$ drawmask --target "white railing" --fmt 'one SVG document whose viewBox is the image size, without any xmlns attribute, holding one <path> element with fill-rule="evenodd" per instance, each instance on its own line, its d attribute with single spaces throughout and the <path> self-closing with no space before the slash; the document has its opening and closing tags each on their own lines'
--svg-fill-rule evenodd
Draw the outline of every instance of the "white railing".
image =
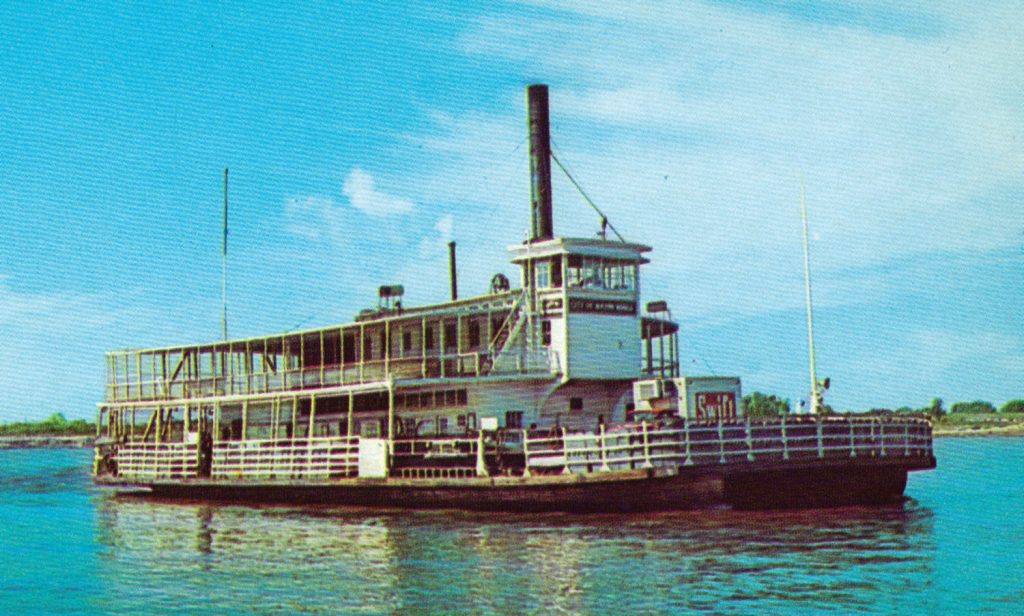
<svg viewBox="0 0 1024 616">
<path fill-rule="evenodd" d="M 495 357 L 491 372 L 497 374 L 551 373 L 556 372 L 559 365 L 557 353 L 552 349 L 539 349 L 535 350 L 517 349 L 507 349 Z"/>
<path fill-rule="evenodd" d="M 541 435 L 524 433 L 523 449 L 527 473 L 572 473 L 674 466 L 705 465 L 811 459 L 873 457 L 924 457 L 932 455 L 932 426 L 925 420 L 909 418 L 852 418 L 783 418 L 778 420 L 684 421 L 679 425 L 668 426 L 643 423 L 584 433 L 570 433 L 563 429 L 554 434 Z"/>
<path fill-rule="evenodd" d="M 266 440 L 222 441 L 213 444 L 211 476 L 216 479 L 322 479 L 355 476 L 358 471 L 359 437 L 324 437 L 292 440 Z"/>
<path fill-rule="evenodd" d="M 197 476 L 198 460 L 198 446 L 194 443 L 128 443 L 118 447 L 113 459 L 116 464 L 118 477 L 135 480 L 178 479 L 193 478 Z"/>
<path fill-rule="evenodd" d="M 482 453 L 482 440 L 478 438 L 421 438 L 396 440 L 392 442 L 391 461 L 391 475 L 404 478 L 454 478 L 469 477 L 486 474 Z"/>
<path fill-rule="evenodd" d="M 208 376 L 170 381 L 159 379 L 125 383 L 107 384 L 107 403 L 127 402 L 161 401 L 234 395 L 249 395 L 314 389 L 383 381 L 390 376 L 397 378 L 427 378 L 469 376 L 481 376 L 489 373 L 518 374 L 553 371 L 558 365 L 557 357 L 549 350 L 506 349 L 497 355 L 485 350 L 441 353 L 434 355 L 413 355 L 302 369 L 294 368 L 271 373 L 240 374 L 228 376 Z"/>
</svg>

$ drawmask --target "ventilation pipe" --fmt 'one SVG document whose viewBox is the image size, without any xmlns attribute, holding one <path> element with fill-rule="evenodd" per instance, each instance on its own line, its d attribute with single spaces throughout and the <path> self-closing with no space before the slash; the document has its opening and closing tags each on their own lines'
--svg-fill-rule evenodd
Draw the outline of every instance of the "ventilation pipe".
<svg viewBox="0 0 1024 616">
<path fill-rule="evenodd" d="M 452 302 L 458 299 L 457 279 L 456 260 L 456 242 L 451 240 L 448 244 L 449 250 L 449 262 L 450 276 L 451 296 Z"/>
</svg>

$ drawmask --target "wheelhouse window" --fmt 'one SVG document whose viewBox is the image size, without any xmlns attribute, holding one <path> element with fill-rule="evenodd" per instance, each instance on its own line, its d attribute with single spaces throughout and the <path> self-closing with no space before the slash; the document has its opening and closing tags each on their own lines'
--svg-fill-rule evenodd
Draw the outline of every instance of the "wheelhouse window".
<svg viewBox="0 0 1024 616">
<path fill-rule="evenodd" d="M 633 291 L 636 287 L 636 263 L 627 261 L 570 255 L 566 271 L 568 287 L 599 289 L 618 291 Z"/>
<path fill-rule="evenodd" d="M 551 286 L 551 266 L 550 262 L 545 260 L 536 263 L 535 266 L 536 277 L 535 279 L 537 288 L 547 288 Z"/>
</svg>

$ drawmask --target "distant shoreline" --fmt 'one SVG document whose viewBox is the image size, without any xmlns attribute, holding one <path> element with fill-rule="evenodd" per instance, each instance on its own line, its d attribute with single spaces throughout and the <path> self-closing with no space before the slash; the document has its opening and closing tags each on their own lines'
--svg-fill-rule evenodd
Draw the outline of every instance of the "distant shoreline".
<svg viewBox="0 0 1024 616">
<path fill-rule="evenodd" d="M 30 436 L 0 436 L 0 450 L 7 449 L 55 449 L 78 448 L 93 448 L 96 436 L 86 435 L 67 436 L 63 435 L 32 435 Z"/>
<path fill-rule="evenodd" d="M 1012 424 L 1001 426 L 937 426 L 933 428 L 933 437 L 968 437 L 991 436 L 1024 436 L 1024 424 Z"/>
</svg>

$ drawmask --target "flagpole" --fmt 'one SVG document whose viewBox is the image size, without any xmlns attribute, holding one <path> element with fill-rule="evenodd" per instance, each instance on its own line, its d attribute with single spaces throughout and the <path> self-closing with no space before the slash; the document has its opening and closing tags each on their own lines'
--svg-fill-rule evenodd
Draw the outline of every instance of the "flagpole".
<svg viewBox="0 0 1024 616">
<path fill-rule="evenodd" d="M 224 188 L 223 221 L 222 256 L 222 313 L 221 317 L 222 332 L 222 336 L 225 341 L 228 339 L 227 316 L 227 286 L 226 282 L 227 278 L 227 251 L 228 229 L 228 168 L 224 168 Z"/>
<path fill-rule="evenodd" d="M 805 188 L 801 182 L 801 210 L 803 226 L 803 238 L 805 281 L 805 286 L 809 355 L 811 386 L 811 394 L 810 409 L 812 415 L 816 415 L 819 411 L 818 383 L 816 378 L 815 355 L 813 332 L 811 287 L 809 261 L 808 225 L 805 198 Z"/>
</svg>

